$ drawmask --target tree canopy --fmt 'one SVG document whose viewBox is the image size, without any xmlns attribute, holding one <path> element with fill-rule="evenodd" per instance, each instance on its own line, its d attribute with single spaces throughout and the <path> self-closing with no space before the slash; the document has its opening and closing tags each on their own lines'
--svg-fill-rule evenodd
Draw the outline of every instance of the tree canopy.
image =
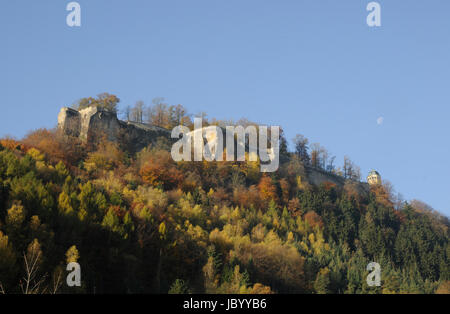
<svg viewBox="0 0 450 314">
<path fill-rule="evenodd" d="M 41 129 L 30 133 L 23 140 L 0 139 L 0 292 L 13 293 L 194 293 L 448 293 L 450 276 L 449 220 L 421 201 L 398 202 L 390 185 L 372 187 L 370 191 L 360 192 L 350 180 L 344 187 L 329 182 L 318 186 L 308 184 L 305 168 L 314 164 L 336 174 L 354 178 L 358 172 L 356 166 L 347 159 L 343 168 L 327 168 L 331 159 L 320 146 L 314 145 L 315 156 L 311 156 L 306 138 L 298 135 L 294 152 L 287 151 L 279 170 L 271 174 L 260 174 L 257 162 L 174 162 L 162 140 L 135 154 L 128 152 L 120 143 L 104 142 L 94 145 L 86 145 L 48 130 Z M 70 288 L 60 283 L 66 264 L 75 261 L 81 264 L 82 274 L 82 288 Z M 103 93 L 99 98 L 80 100 L 80 106 L 100 105 L 111 110 L 117 110 L 118 97 Z M 369 287 L 366 282 L 368 263 L 375 261 L 381 265 L 381 287 Z M 178 106 L 177 123 L 189 115 Z M 168 121 L 167 108 L 160 112 L 161 121 Z"/>
</svg>

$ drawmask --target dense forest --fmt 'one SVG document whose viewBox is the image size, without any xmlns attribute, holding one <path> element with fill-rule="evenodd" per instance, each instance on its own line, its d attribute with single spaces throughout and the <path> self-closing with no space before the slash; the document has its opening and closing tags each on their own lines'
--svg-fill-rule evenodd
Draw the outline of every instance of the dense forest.
<svg viewBox="0 0 450 314">
<path fill-rule="evenodd" d="M 6 138 L 0 140 L 0 293 L 371 293 L 450 293 L 450 267 L 449 220 L 420 201 L 404 201 L 394 194 L 390 184 L 371 186 L 370 192 L 361 193 L 356 186 L 360 177 L 359 168 L 346 158 L 342 167 L 337 167 L 327 151 L 317 144 L 310 145 L 305 137 L 298 135 L 294 140 L 292 152 L 288 150 L 287 141 L 281 133 L 280 169 L 272 174 L 260 173 L 259 162 L 174 162 L 170 156 L 170 141 L 164 137 L 136 154 L 127 150 L 126 144 L 103 141 L 91 145 L 63 135 L 56 130 L 39 129 L 30 133 L 21 140 Z M 158 100 L 148 108 L 141 102 L 120 112 L 124 119 L 151 123 L 168 129 L 179 123 L 192 127 L 191 117 L 182 106 L 169 106 Z M 347 183 L 342 187 L 328 182 L 318 186 L 308 184 L 304 167 L 316 167 L 344 177 Z M 86 98 L 76 103 L 77 107 L 100 106 L 116 111 L 119 98 L 104 93 L 97 98 Z M 82 286 L 69 288 L 65 283 L 66 266 L 70 261 L 81 264 Z M 381 264 L 381 287 L 369 287 L 366 282 L 368 264 L 373 261 Z M 202 114 L 206 124 L 219 124 L 224 121 L 209 120 Z"/>
</svg>

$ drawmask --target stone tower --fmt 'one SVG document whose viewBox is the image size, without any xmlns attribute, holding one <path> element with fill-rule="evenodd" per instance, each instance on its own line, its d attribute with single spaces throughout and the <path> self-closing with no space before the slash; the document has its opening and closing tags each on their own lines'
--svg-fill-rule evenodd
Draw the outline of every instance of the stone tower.
<svg viewBox="0 0 450 314">
<path fill-rule="evenodd" d="M 381 177 L 379 173 L 377 171 L 373 170 L 371 170 L 367 178 L 367 183 L 368 181 L 369 185 L 380 185 L 381 183 Z"/>
<path fill-rule="evenodd" d="M 117 114 L 113 112 L 105 110 L 101 108 L 93 106 L 79 111 L 66 107 L 62 108 L 58 116 L 58 128 L 62 130 L 64 134 L 76 137 L 85 142 L 94 137 L 100 137 L 100 135 L 105 135 L 109 141 L 116 141 L 118 133 L 120 129 L 120 122 L 117 118 Z"/>
</svg>

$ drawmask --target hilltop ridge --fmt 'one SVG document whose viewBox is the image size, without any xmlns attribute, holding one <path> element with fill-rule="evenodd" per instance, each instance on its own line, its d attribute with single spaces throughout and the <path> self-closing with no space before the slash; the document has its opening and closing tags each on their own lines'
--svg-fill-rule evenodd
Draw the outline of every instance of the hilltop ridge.
<svg viewBox="0 0 450 314">
<path fill-rule="evenodd" d="M 159 137 L 163 137 L 172 142 L 171 131 L 165 128 L 145 123 L 130 121 L 124 121 L 119 119 L 116 112 L 97 106 L 92 106 L 79 110 L 67 107 L 61 108 L 58 117 L 58 128 L 63 134 L 80 139 L 83 143 L 96 143 L 105 136 L 108 141 L 115 142 L 126 141 L 126 146 L 131 148 L 132 152 L 137 152 L 151 144 L 155 144 Z M 343 187 L 348 182 L 357 183 L 357 187 L 360 193 L 366 193 L 370 190 L 368 183 L 354 181 L 320 169 L 315 167 L 304 165 L 305 171 L 305 176 L 309 184 L 318 185 L 328 182 Z"/>
</svg>

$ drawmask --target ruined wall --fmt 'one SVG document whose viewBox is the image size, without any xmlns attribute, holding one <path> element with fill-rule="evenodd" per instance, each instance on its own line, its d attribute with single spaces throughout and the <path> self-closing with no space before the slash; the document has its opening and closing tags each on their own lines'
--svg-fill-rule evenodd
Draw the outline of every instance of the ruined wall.
<svg viewBox="0 0 450 314">
<path fill-rule="evenodd" d="M 355 189 L 361 194 L 368 193 L 370 189 L 369 183 L 344 179 L 343 177 L 327 172 L 323 170 L 311 167 L 305 167 L 305 171 L 308 179 L 308 182 L 313 185 L 318 185 L 322 184 L 326 182 L 330 182 L 337 185 L 337 186 L 342 187 L 347 186 L 347 187 L 351 186 Z"/>
<path fill-rule="evenodd" d="M 62 108 L 58 116 L 58 129 L 62 130 L 64 134 L 75 137 L 79 137 L 80 136 L 81 124 L 81 117 L 79 112 L 70 108 Z"/>
<path fill-rule="evenodd" d="M 309 183 L 314 185 L 318 185 L 322 184 L 326 182 L 330 182 L 335 184 L 339 186 L 344 186 L 345 182 L 345 179 L 341 177 L 328 172 L 324 171 L 323 170 L 311 167 L 305 167 L 305 169 L 308 179 Z"/>
<path fill-rule="evenodd" d="M 127 148 L 134 152 L 138 151 L 152 143 L 156 142 L 159 137 L 164 137 L 170 139 L 170 131 L 165 129 L 140 123 L 126 122 L 119 120 L 116 113 L 96 107 L 90 107 L 79 111 L 65 107 L 61 109 L 58 118 L 58 129 L 66 135 L 78 138 L 85 143 L 94 143 L 105 138 L 110 141 L 126 144 Z"/>
</svg>

